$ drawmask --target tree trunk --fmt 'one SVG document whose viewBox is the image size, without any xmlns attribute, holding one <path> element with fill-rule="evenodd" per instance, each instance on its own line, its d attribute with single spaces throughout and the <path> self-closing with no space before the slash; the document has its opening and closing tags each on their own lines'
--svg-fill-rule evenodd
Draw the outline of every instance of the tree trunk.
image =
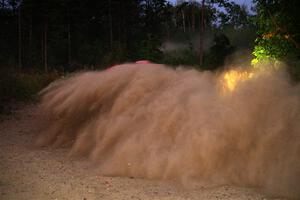
<svg viewBox="0 0 300 200">
<path fill-rule="evenodd" d="M 123 1 L 120 1 L 118 7 L 119 5 L 119 10 L 118 25 L 118 46 L 119 50 L 121 50 L 122 38 L 121 34 L 122 32 L 122 23 L 123 19 L 122 21 L 123 15 L 121 3 Z"/>
<path fill-rule="evenodd" d="M 185 19 L 185 14 L 183 8 L 181 11 L 182 17 L 183 27 L 183 31 L 185 34 L 186 30 Z"/>
<path fill-rule="evenodd" d="M 47 20 L 44 24 L 44 39 L 43 37 L 44 41 L 44 46 L 43 44 L 44 48 L 44 69 L 47 73 L 48 71 L 48 63 L 47 52 L 48 54 L 47 49 L 47 44 L 48 46 L 47 41 L 47 33 L 48 25 Z"/>
<path fill-rule="evenodd" d="M 195 32 L 195 8 L 193 4 L 192 9 L 192 32 Z"/>
<path fill-rule="evenodd" d="M 22 30 L 21 21 L 21 6 L 20 4 L 18 11 L 18 65 L 19 69 L 22 69 L 22 32 L 21 28 Z"/>
<path fill-rule="evenodd" d="M 122 47 L 124 51 L 127 51 L 127 40 L 128 42 L 127 35 L 127 29 L 128 27 L 126 17 L 123 16 L 127 16 L 128 12 L 129 11 L 123 11 L 122 20 L 122 33 L 123 31 L 122 36 Z"/>
<path fill-rule="evenodd" d="M 67 29 L 68 33 L 68 65 L 71 65 L 72 60 L 72 56 L 71 58 L 72 55 L 71 52 L 72 54 L 71 49 L 71 30 L 70 17 L 70 13 L 68 8 L 68 23 L 67 27 L 68 31 Z"/>
<path fill-rule="evenodd" d="M 32 42 L 33 26 L 32 23 L 33 25 L 33 18 L 31 12 L 32 14 L 32 8 L 30 8 L 30 12 L 29 27 L 29 42 L 28 40 L 29 46 L 29 62 L 31 66 L 33 64 L 33 60 L 32 45 L 33 47 Z"/>
<path fill-rule="evenodd" d="M 174 18 L 175 20 L 174 19 L 175 27 L 178 28 L 178 21 L 177 23 L 178 14 L 176 10 L 174 8 L 173 13 L 174 17 L 175 16 Z"/>
<path fill-rule="evenodd" d="M 42 28 L 41 43 L 41 66 L 45 65 L 44 64 L 44 36 L 45 38 L 44 33 L 44 24 Z"/>
<path fill-rule="evenodd" d="M 205 0 L 202 0 L 201 13 L 200 28 L 200 34 L 199 55 L 200 66 L 202 66 L 203 62 L 203 52 L 204 36 L 204 16 L 205 6 L 204 8 L 205 4 Z"/>
<path fill-rule="evenodd" d="M 187 22 L 188 31 L 191 32 L 192 28 L 191 18 L 190 11 L 188 11 Z"/>
<path fill-rule="evenodd" d="M 111 0 L 109 0 L 109 20 L 110 34 L 110 46 L 112 51 L 113 49 L 113 25 L 112 18 L 111 5 L 112 7 L 111 2 Z"/>
<path fill-rule="evenodd" d="M 68 23 L 68 65 L 70 65 L 72 61 L 70 60 L 72 60 L 71 55 L 71 29 L 70 31 L 71 27 L 70 29 L 70 23 Z"/>
</svg>

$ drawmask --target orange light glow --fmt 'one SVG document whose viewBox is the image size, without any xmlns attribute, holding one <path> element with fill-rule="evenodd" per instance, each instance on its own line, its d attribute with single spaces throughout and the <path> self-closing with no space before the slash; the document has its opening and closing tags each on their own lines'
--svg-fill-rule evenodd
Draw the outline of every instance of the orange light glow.
<svg viewBox="0 0 300 200">
<path fill-rule="evenodd" d="M 251 79 L 253 76 L 253 72 L 244 71 L 236 70 L 229 70 L 231 71 L 227 71 L 223 76 L 222 84 L 224 92 L 229 91 L 231 92 L 235 90 L 238 84 L 247 80 Z"/>
</svg>

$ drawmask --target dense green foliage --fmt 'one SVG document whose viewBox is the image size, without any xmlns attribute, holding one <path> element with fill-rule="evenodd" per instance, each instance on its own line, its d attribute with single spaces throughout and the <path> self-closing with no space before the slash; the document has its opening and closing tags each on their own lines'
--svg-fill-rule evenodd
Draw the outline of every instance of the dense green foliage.
<svg viewBox="0 0 300 200">
<path fill-rule="evenodd" d="M 300 15 L 299 13 L 300 1 L 296 0 L 287 1 L 281 0 L 254 0 L 255 4 L 256 2 L 257 15 L 255 19 L 258 27 L 258 36 L 256 40 L 256 45 L 253 53 L 255 57 L 252 64 L 255 64 L 261 61 L 266 61 L 264 60 L 275 62 L 278 60 L 283 61 L 288 64 L 293 74 L 299 78 L 300 78 L 299 62 L 300 58 Z"/>
</svg>

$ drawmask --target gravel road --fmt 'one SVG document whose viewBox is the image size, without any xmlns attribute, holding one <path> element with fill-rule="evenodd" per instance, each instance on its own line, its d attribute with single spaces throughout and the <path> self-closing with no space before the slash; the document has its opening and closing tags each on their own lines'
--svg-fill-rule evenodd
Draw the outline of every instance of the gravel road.
<svg viewBox="0 0 300 200">
<path fill-rule="evenodd" d="M 0 200 L 7 200 L 93 200 L 97 199 L 136 200 L 162 200 L 173 199 L 180 200 L 187 199 L 192 200 L 196 199 L 205 200 L 275 200 L 284 199 L 280 198 L 269 197 L 256 189 L 235 187 L 230 186 L 212 187 L 196 184 L 187 188 L 173 182 L 167 181 L 148 180 L 123 177 L 108 177 L 102 176 L 97 172 L 97 168 L 91 166 L 87 160 L 77 160 L 68 158 L 68 149 L 55 149 L 47 148 L 41 149 L 33 148 L 32 143 L 39 130 L 36 126 L 35 119 L 39 117 L 36 105 L 23 105 L 22 108 L 17 109 L 11 116 L 0 116 Z"/>
</svg>

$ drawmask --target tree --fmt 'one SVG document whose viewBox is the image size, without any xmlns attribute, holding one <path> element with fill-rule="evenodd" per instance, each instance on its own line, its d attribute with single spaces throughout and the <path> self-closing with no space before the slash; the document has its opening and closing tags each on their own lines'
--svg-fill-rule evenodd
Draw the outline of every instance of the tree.
<svg viewBox="0 0 300 200">
<path fill-rule="evenodd" d="M 200 66 L 202 66 L 203 62 L 203 49 L 204 39 L 204 35 L 205 25 L 204 20 L 205 4 L 205 0 L 202 0 L 201 10 L 200 31 L 200 45 L 199 50 Z"/>
<path fill-rule="evenodd" d="M 286 61 L 290 59 L 298 60 L 300 55 L 300 34 L 299 36 L 300 29 L 299 22 L 300 18 L 299 11 L 300 2 L 296 0 L 292 0 L 287 3 L 286 1 L 282 0 L 253 0 L 256 4 L 257 14 L 256 18 L 256 22 L 258 27 L 258 36 L 256 40 L 256 45 L 253 53 L 255 56 L 254 64 L 262 60 L 279 60 Z"/>
<path fill-rule="evenodd" d="M 21 5 L 19 5 L 18 12 L 18 61 L 19 69 L 22 69 L 22 31 L 21 18 L 22 20 L 21 11 Z"/>
<path fill-rule="evenodd" d="M 88 0 L 84 1 L 78 0 L 22 0 L 21 8 L 21 15 L 18 15 L 18 7 L 21 0 L 0 0 L 0 25 L 3 31 L 0 32 L 0 63 L 6 64 L 10 63 L 14 66 L 20 65 L 24 68 L 44 69 L 46 72 L 49 68 L 54 69 L 73 70 L 84 65 L 102 67 L 118 63 L 140 59 L 148 59 L 158 62 L 162 61 L 163 54 L 160 49 L 163 42 L 175 38 L 184 40 L 190 47 L 191 51 L 195 50 L 193 43 L 195 37 L 199 38 L 199 31 L 203 32 L 202 36 L 224 27 L 216 25 L 219 15 L 215 5 L 221 5 L 227 8 L 234 17 L 224 17 L 224 26 L 235 24 L 237 28 L 241 27 L 243 17 L 242 7 L 238 7 L 226 0 L 206 0 L 203 6 L 195 0 L 183 1 L 174 7 L 166 0 L 130 0 L 126 1 L 112 0 Z M 195 55 L 196 51 L 188 54 Z"/>
<path fill-rule="evenodd" d="M 205 68 L 208 69 L 213 70 L 218 68 L 224 65 L 225 58 L 229 55 L 234 51 L 234 48 L 231 44 L 228 38 L 225 34 L 221 33 L 216 33 L 214 36 L 214 45 L 211 47 L 210 47 L 208 52 L 206 56 Z"/>
</svg>

